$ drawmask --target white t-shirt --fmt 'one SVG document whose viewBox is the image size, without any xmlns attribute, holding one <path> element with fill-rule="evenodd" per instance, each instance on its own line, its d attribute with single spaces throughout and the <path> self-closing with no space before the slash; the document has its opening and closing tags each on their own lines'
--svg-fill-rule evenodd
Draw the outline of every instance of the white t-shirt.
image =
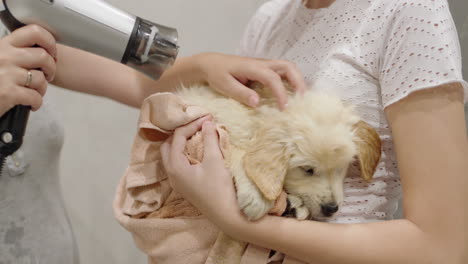
<svg viewBox="0 0 468 264">
<path fill-rule="evenodd" d="M 239 55 L 275 59 L 283 59 L 295 62 L 304 75 L 306 80 L 312 89 L 323 89 L 338 94 L 345 102 L 355 105 L 358 114 L 378 131 L 383 143 L 383 154 L 373 182 L 369 184 L 354 176 L 345 179 L 345 200 L 338 213 L 331 221 L 341 223 L 365 222 L 391 219 L 397 208 L 397 202 L 401 195 L 400 180 L 392 140 L 392 135 L 384 113 L 385 107 L 405 97 L 413 91 L 453 82 L 462 82 L 465 90 L 465 101 L 468 94 L 468 84 L 462 79 L 460 48 L 456 30 L 446 0 L 336 0 L 329 8 L 315 9 L 308 9 L 302 5 L 301 0 L 272 0 L 263 5 L 250 21 L 240 47 Z"/>
</svg>

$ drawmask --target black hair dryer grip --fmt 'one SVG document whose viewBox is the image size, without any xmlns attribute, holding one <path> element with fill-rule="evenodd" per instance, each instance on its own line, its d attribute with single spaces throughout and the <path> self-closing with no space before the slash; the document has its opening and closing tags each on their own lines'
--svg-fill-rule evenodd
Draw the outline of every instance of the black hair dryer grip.
<svg viewBox="0 0 468 264">
<path fill-rule="evenodd" d="M 3 166 L 4 159 L 18 150 L 21 146 L 23 142 L 23 139 L 27 125 L 28 120 L 31 107 L 28 106 L 18 105 L 11 109 L 0 118 L 0 174 Z"/>
</svg>

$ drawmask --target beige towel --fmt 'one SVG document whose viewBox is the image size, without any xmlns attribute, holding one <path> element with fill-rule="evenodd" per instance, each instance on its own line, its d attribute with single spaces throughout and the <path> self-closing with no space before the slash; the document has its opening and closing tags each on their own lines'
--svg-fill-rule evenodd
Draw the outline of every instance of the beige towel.
<svg viewBox="0 0 468 264">
<path fill-rule="evenodd" d="M 149 257 L 149 263 L 168 264 L 268 264 L 269 250 L 235 241 L 231 239 L 221 232 L 211 223 L 193 206 L 172 190 L 163 167 L 159 150 L 161 144 L 173 130 L 208 114 L 203 108 L 185 103 L 175 95 L 170 93 L 160 93 L 151 96 L 144 101 L 141 111 L 138 126 L 138 132 L 135 138 L 132 150 L 130 163 L 118 186 L 113 206 L 115 215 L 120 224 L 131 233 L 137 246 Z M 192 164 L 200 162 L 203 157 L 203 147 L 201 135 L 197 134 L 188 141 L 185 153 Z M 217 130 L 220 137 L 221 151 L 226 158 L 229 154 L 229 138 L 225 128 L 218 126 Z M 286 205 L 284 193 L 271 213 L 280 215 L 285 209 Z"/>
</svg>

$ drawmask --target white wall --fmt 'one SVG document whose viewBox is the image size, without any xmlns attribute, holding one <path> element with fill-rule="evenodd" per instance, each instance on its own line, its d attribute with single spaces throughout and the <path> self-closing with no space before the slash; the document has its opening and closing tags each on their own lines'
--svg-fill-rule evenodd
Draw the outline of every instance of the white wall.
<svg viewBox="0 0 468 264">
<path fill-rule="evenodd" d="M 47 96 L 52 97 L 60 110 L 66 130 L 66 138 L 62 158 L 62 187 L 68 210 L 80 250 L 81 263 L 88 264 L 113 264 L 146 263 L 146 258 L 136 249 L 130 236 L 114 219 L 111 206 L 116 185 L 128 163 L 128 154 L 136 128 L 137 111 L 107 100 L 70 92 L 55 88 L 50 88 Z M 163 1 L 149 0 L 107 0 L 125 10 L 161 24 L 179 28 L 181 56 L 205 51 L 234 52 L 244 28 L 249 18 L 262 1 L 258 0 L 239 1 L 235 0 L 202 0 L 198 1 L 178 0 Z"/>
</svg>

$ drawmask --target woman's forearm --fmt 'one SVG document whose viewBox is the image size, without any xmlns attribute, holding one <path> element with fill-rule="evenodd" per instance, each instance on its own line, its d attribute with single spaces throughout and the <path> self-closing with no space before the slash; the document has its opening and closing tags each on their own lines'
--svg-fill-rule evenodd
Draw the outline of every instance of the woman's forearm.
<svg viewBox="0 0 468 264">
<path fill-rule="evenodd" d="M 154 81 L 142 74 L 130 68 L 109 59 L 102 57 L 81 50 L 61 45 L 57 45 L 58 52 L 57 71 L 56 77 L 53 83 L 61 87 L 76 91 L 109 98 L 122 103 L 135 107 L 139 107 L 142 102 L 154 85 Z"/>
<path fill-rule="evenodd" d="M 450 257 L 457 258 L 449 252 L 444 250 L 448 247 L 434 243 L 430 236 L 423 232 L 414 224 L 407 220 L 398 220 L 374 223 L 360 224 L 334 224 L 309 221 L 300 221 L 272 216 L 268 216 L 261 221 L 254 223 L 235 224 L 243 228 L 229 228 L 223 229 L 234 237 L 267 248 L 271 248 L 312 264 L 318 263 L 323 264 L 359 264 L 398 264 L 402 263 L 415 264 L 431 263 L 460 264 Z"/>
<path fill-rule="evenodd" d="M 182 58 L 177 59 L 176 63 L 165 72 L 158 81 L 154 81 L 145 75 L 115 61 L 80 50 L 62 45 L 58 45 L 58 52 L 57 73 L 53 84 L 72 90 L 109 98 L 122 103 L 139 108 L 145 98 L 156 92 L 173 91 L 176 87 L 182 83 L 187 85 L 201 81 L 201 76 L 195 56 Z"/>
</svg>

